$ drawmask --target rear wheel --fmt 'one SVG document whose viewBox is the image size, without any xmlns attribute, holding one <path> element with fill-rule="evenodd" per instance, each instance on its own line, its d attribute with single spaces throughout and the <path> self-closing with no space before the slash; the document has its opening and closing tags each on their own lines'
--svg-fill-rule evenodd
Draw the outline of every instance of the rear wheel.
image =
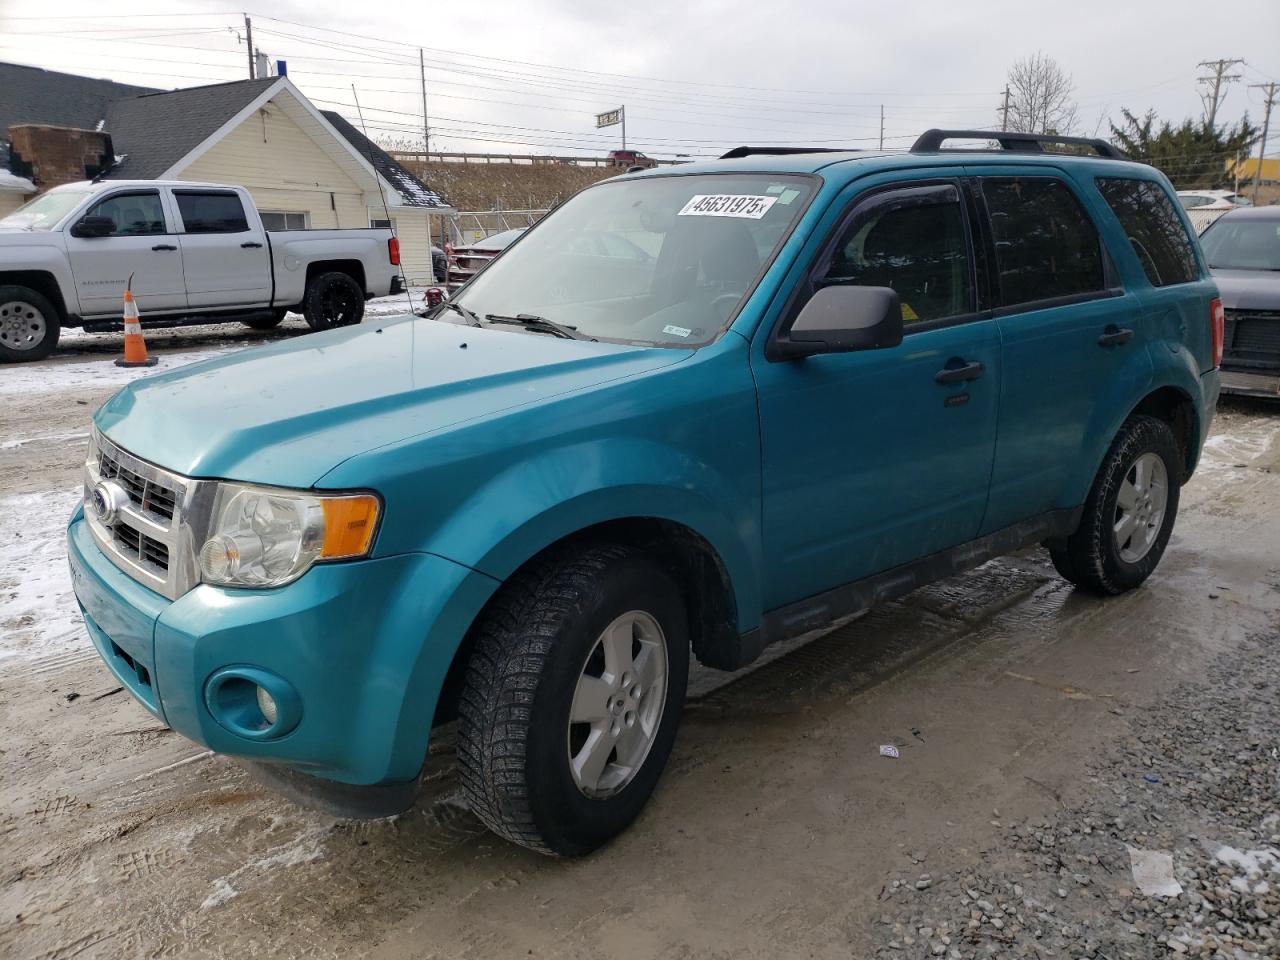
<svg viewBox="0 0 1280 960">
<path fill-rule="evenodd" d="M 364 308 L 364 292 L 359 283 L 348 274 L 334 271 L 316 275 L 309 284 L 304 295 L 303 312 L 307 322 L 315 331 L 359 323 L 362 319 Z"/>
<path fill-rule="evenodd" d="M 56 346 L 60 335 L 60 317 L 57 310 L 47 297 L 35 290 L 21 285 L 0 285 L 0 362 L 22 362 L 39 360 L 48 356 Z"/>
<path fill-rule="evenodd" d="M 617 545 L 594 545 L 536 560 L 508 583 L 477 626 L 476 642 L 461 698 L 458 751 L 464 786 L 470 805 L 485 825 L 505 838 L 544 853 L 576 856 L 593 850 L 626 828 L 647 802 L 670 754 L 683 706 L 688 674 L 689 641 L 686 611 L 677 585 L 658 563 L 643 553 Z"/>
<path fill-rule="evenodd" d="M 1159 563 L 1171 535 L 1179 500 L 1182 456 L 1170 425 L 1151 416 L 1135 416 L 1126 422 L 1112 444 L 1090 491 L 1079 528 L 1063 542 L 1049 546 L 1054 565 L 1062 577 L 1088 591 L 1106 595 L 1120 594 L 1143 583 Z"/>
</svg>

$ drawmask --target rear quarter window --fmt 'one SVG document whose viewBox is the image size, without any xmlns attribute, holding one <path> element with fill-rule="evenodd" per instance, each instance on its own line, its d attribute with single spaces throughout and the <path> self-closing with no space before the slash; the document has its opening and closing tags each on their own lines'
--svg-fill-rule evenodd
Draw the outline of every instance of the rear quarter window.
<svg viewBox="0 0 1280 960">
<path fill-rule="evenodd" d="M 1149 281 L 1158 287 L 1198 280 L 1200 275 L 1191 240 L 1172 202 L 1163 188 L 1153 181 L 1130 178 L 1097 178 L 1097 187 L 1124 229 Z"/>
</svg>

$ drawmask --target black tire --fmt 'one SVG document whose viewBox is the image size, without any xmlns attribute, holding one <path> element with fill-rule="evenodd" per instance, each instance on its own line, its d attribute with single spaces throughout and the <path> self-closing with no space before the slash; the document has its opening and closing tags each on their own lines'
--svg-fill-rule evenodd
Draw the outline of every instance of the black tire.
<svg viewBox="0 0 1280 960">
<path fill-rule="evenodd" d="M 359 323 L 363 317 L 365 297 L 362 287 L 348 274 L 334 271 L 316 275 L 307 286 L 303 302 L 303 314 L 309 326 L 318 331 Z"/>
<path fill-rule="evenodd" d="M 1164 553 L 1175 521 L 1184 469 L 1182 455 L 1172 430 L 1166 422 L 1150 416 L 1140 415 L 1127 420 L 1112 443 L 1090 491 L 1079 528 L 1064 541 L 1049 546 L 1052 562 L 1061 576 L 1084 590 L 1101 595 L 1117 595 L 1139 586 L 1151 575 Z M 1114 530 L 1117 520 L 1120 489 L 1138 459 L 1146 454 L 1154 454 L 1163 462 L 1167 488 L 1163 518 L 1152 542 L 1144 555 L 1133 561 L 1123 557 Z"/>
<path fill-rule="evenodd" d="M 27 362 L 40 360 L 49 356 L 58 343 L 61 326 L 60 313 L 47 297 L 32 288 L 19 285 L 2 285 L 0 289 L 0 362 Z"/>
<path fill-rule="evenodd" d="M 285 318 L 288 311 L 285 309 L 277 309 L 268 317 L 259 317 L 248 319 L 242 321 L 245 325 L 253 329 L 263 331 L 269 330 L 278 326 Z"/>
<path fill-rule="evenodd" d="M 532 562 L 505 585 L 477 624 L 474 645 L 460 700 L 457 754 L 464 788 L 471 807 L 485 825 L 504 838 L 543 853 L 568 856 L 585 854 L 616 836 L 635 819 L 653 791 L 671 751 L 686 695 L 690 646 L 686 611 L 679 588 L 662 566 L 642 552 L 618 545 L 597 544 L 556 552 Z M 660 715 L 647 751 L 628 781 L 609 796 L 591 798 L 579 788 L 570 766 L 570 708 L 579 679 L 605 627 L 632 611 L 644 611 L 659 625 L 666 654 L 667 682 Z"/>
</svg>

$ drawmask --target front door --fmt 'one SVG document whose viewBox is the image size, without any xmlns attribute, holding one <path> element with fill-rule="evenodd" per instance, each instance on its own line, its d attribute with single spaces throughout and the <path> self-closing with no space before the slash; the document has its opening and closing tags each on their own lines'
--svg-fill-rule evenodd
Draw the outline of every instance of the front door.
<svg viewBox="0 0 1280 960">
<path fill-rule="evenodd" d="M 762 439 L 765 608 L 776 608 L 975 538 L 983 517 L 994 450 L 1000 375 L 999 334 L 994 320 L 981 309 L 968 210 L 959 181 L 933 171 L 929 181 L 878 183 L 849 201 L 778 322 L 783 330 L 814 290 L 837 282 L 891 287 L 899 294 L 906 326 L 900 346 L 771 363 L 755 352 Z"/>
<path fill-rule="evenodd" d="M 250 220 L 240 196 L 235 190 L 174 189 L 173 195 L 184 228 L 180 238 L 185 265 L 187 294 L 191 308 L 256 308 L 271 305 L 271 257 L 265 233 L 256 217 Z"/>
<path fill-rule="evenodd" d="M 141 314 L 179 312 L 187 306 L 181 251 L 173 224 L 167 218 L 159 191 L 154 189 L 131 189 L 109 194 L 92 205 L 84 215 L 109 218 L 116 224 L 110 235 L 90 238 L 74 237 L 68 229 L 66 236 L 67 250 L 82 317 L 120 317 L 123 309 L 123 294 L 132 277 L 132 290 Z"/>
</svg>

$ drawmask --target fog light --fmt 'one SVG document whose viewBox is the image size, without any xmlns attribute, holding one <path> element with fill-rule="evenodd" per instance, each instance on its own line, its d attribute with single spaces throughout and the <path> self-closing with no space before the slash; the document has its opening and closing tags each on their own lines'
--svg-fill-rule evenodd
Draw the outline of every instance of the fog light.
<svg viewBox="0 0 1280 960">
<path fill-rule="evenodd" d="M 277 722 L 278 716 L 277 704 L 268 691 L 263 686 L 257 686 L 256 695 L 257 704 L 269 727 L 273 725 Z"/>
</svg>

